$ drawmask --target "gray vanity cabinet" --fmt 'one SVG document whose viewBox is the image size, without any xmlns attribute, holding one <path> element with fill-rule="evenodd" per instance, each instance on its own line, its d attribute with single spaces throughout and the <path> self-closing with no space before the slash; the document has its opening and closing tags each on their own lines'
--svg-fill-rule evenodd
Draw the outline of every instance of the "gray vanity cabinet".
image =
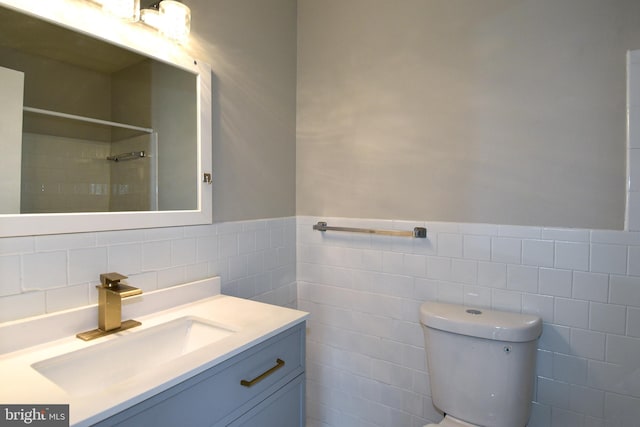
<svg viewBox="0 0 640 427">
<path fill-rule="evenodd" d="M 304 426 L 304 392 L 305 386 L 304 375 L 301 375 L 293 381 L 288 384 L 231 423 L 226 425 L 230 427 L 297 427 Z"/>
<path fill-rule="evenodd" d="M 305 426 L 304 400 L 305 394 L 305 323 L 303 322 L 183 382 L 97 424 L 103 426 L 143 427 L 208 426 L 298 427 Z"/>
</svg>

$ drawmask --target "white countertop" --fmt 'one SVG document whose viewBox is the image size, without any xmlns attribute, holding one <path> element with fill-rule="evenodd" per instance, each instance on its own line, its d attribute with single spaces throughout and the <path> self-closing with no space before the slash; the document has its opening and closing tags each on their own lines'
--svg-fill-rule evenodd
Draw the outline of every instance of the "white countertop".
<svg viewBox="0 0 640 427">
<path fill-rule="evenodd" d="M 305 320 L 309 313 L 291 309 L 218 294 L 152 313 L 132 318 L 143 323 L 139 327 L 87 342 L 81 340 L 72 335 L 9 352 L 0 355 L 0 376 L 2 383 L 0 390 L 0 401 L 4 404 L 70 404 L 70 424 L 74 426 L 88 426 L 130 407 L 232 357 L 237 354 Z M 106 387 L 85 395 L 71 395 L 32 368 L 31 364 L 44 360 L 141 331 L 156 325 L 185 316 L 195 316 L 229 326 L 237 332 L 169 363 L 152 368 L 145 372 L 131 372 L 131 378 L 126 383 Z M 28 325 L 29 320 L 8 326 L 0 325 L 0 340 L 7 339 L 8 334 L 17 332 L 30 333 L 28 328 L 47 324 L 55 329 L 57 320 L 53 314 L 51 320 L 44 316 L 34 319 L 35 325 Z M 170 288 L 146 297 L 157 304 L 157 298 L 166 300 L 175 299 L 175 291 Z M 202 289 L 204 283 L 209 294 L 219 293 L 219 279 L 215 277 L 213 284 L 203 281 L 193 283 Z M 127 310 L 123 307 L 123 320 L 129 319 Z M 116 360 L 115 363 L 126 364 L 127 360 Z M 75 332 L 83 332 L 83 324 Z M 79 317 L 86 318 L 88 313 L 82 313 Z M 69 317 L 61 323 L 69 324 Z M 138 301 L 137 305 L 142 305 L 145 301 Z M 94 319 L 97 324 L 97 315 Z"/>
</svg>

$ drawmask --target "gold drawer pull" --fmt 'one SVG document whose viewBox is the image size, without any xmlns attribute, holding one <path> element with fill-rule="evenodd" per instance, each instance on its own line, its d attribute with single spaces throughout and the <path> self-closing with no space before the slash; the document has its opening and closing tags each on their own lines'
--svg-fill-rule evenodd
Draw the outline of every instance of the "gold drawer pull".
<svg viewBox="0 0 640 427">
<path fill-rule="evenodd" d="M 250 387 L 261 381 L 285 365 L 285 361 L 284 361 L 277 357 L 276 365 L 255 378 L 249 381 L 245 380 L 241 380 L 240 382 L 241 386 Z"/>
</svg>

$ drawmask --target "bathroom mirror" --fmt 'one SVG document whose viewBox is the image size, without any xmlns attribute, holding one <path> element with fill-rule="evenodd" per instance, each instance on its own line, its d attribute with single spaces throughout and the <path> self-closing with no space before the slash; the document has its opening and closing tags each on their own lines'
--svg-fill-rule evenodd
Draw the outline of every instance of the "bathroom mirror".
<svg viewBox="0 0 640 427">
<path fill-rule="evenodd" d="M 163 38 L 155 31 L 139 23 L 128 23 L 106 14 L 96 4 L 79 0 L 58 0 L 47 2 L 16 0 L 0 0 L 0 149 L 0 236 L 14 236 L 202 224 L 211 222 L 211 187 L 204 177 L 211 172 L 211 92 L 209 67 L 188 56 L 181 47 Z"/>
</svg>

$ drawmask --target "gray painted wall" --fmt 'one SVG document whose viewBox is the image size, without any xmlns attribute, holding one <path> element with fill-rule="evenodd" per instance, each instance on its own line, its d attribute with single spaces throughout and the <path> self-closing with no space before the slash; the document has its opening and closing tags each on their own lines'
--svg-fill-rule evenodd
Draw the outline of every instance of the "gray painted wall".
<svg viewBox="0 0 640 427">
<path fill-rule="evenodd" d="M 635 0 L 482 0 L 406 0 L 395 2 L 380 0 L 298 0 L 297 214 L 394 219 L 419 219 L 488 223 L 623 229 L 625 178 L 625 50 L 640 47 L 640 3 Z"/>
<path fill-rule="evenodd" d="M 295 216 L 295 148 L 296 80 L 296 0 L 190 0 L 185 2 L 192 10 L 192 34 L 189 46 L 195 57 L 210 64 L 213 71 L 213 193 L 214 222 Z"/>
</svg>

